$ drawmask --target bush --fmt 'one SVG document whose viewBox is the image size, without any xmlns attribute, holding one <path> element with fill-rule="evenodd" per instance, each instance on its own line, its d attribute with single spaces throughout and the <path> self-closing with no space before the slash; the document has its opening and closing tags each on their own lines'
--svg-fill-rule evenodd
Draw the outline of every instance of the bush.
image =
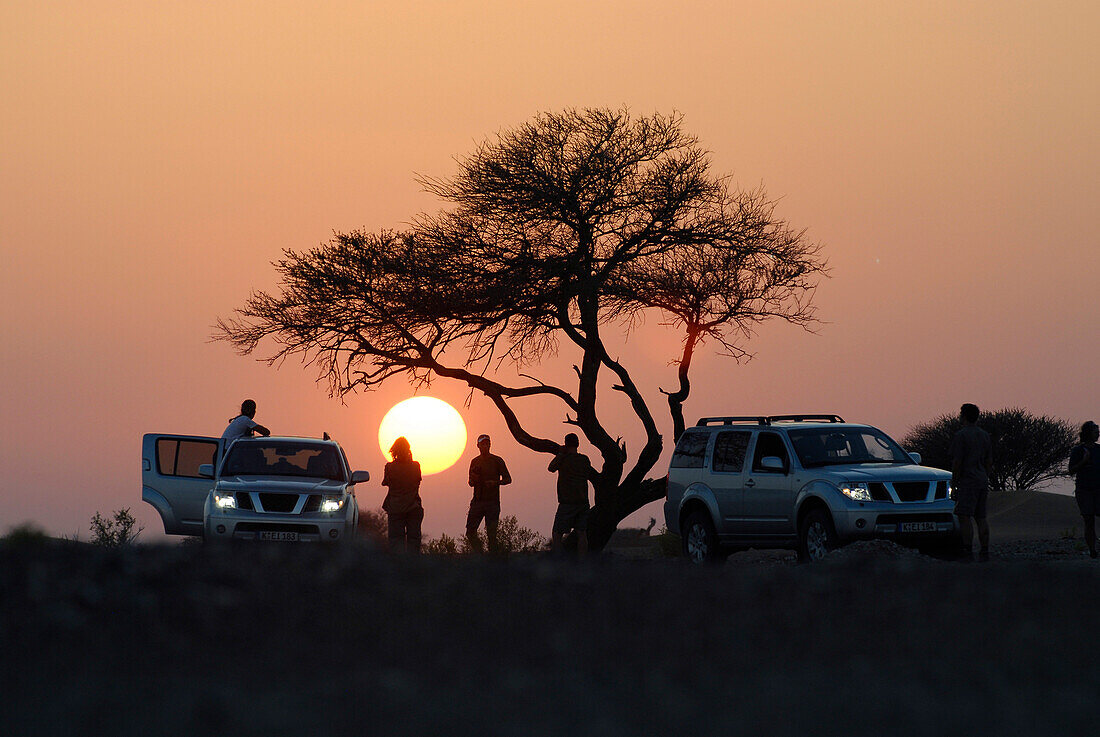
<svg viewBox="0 0 1100 737">
<path fill-rule="evenodd" d="M 497 546 L 494 552 L 503 554 L 536 552 L 546 548 L 548 540 L 531 529 L 521 526 L 514 515 L 500 517 L 497 534 Z M 424 544 L 423 551 L 427 553 L 450 555 L 476 553 L 487 549 L 488 543 L 487 536 L 483 529 L 479 529 L 477 549 L 472 549 L 465 537 L 457 539 L 444 534 Z"/>
<path fill-rule="evenodd" d="M 127 508 L 115 512 L 113 517 L 104 517 L 97 511 L 91 520 L 90 526 L 92 534 L 91 543 L 97 545 L 105 547 L 115 547 L 135 542 L 144 528 L 137 525 L 137 521 Z"/>
<path fill-rule="evenodd" d="M 661 554 L 667 557 L 677 557 L 682 555 L 682 540 L 681 536 L 669 530 L 666 526 L 662 526 L 658 533 L 654 536 L 657 541 Z"/>
<path fill-rule="evenodd" d="M 32 523 L 27 522 L 10 529 L 7 534 L 0 539 L 0 543 L 16 546 L 27 545 L 36 545 L 49 541 L 51 538 L 46 532 Z"/>
<path fill-rule="evenodd" d="M 1077 443 L 1077 429 L 1067 421 L 1046 416 L 1036 416 L 1020 408 L 1009 408 L 981 414 L 977 424 L 993 437 L 993 467 L 990 474 L 990 491 L 1022 491 L 1033 490 L 1054 479 L 1067 475 L 1066 466 L 1070 449 Z M 951 459 L 948 451 L 952 437 L 964 424 L 957 415 L 946 414 L 913 428 L 901 441 L 907 451 L 920 452 L 924 465 L 951 471 Z"/>
<path fill-rule="evenodd" d="M 388 518 L 384 510 L 380 509 L 374 510 L 360 510 L 358 525 L 358 533 L 360 538 L 368 540 L 382 546 L 387 545 L 388 531 Z"/>
</svg>

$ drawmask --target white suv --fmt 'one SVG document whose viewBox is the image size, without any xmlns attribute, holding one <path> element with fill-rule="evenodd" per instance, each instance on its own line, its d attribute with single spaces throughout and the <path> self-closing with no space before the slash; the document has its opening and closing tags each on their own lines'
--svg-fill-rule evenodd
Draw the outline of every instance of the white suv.
<svg viewBox="0 0 1100 737">
<path fill-rule="evenodd" d="M 670 464 L 665 512 L 667 528 L 681 532 L 685 554 L 695 562 L 720 560 L 732 550 L 752 548 L 794 548 L 802 560 L 816 560 L 838 545 L 860 538 L 887 537 L 918 544 L 957 535 L 949 472 L 920 466 L 920 455 L 907 453 L 885 433 L 868 425 L 846 423 L 836 415 L 785 415 L 781 416 L 703 418 L 680 437 Z"/>
<path fill-rule="evenodd" d="M 355 537 L 359 515 L 354 485 L 370 480 L 368 471 L 351 471 L 342 448 L 333 440 L 292 437 L 242 438 L 229 443 L 215 438 L 152 434 L 143 437 L 143 500 L 156 508 L 163 519 L 166 534 L 201 535 L 207 540 L 260 540 L 342 542 Z"/>
</svg>

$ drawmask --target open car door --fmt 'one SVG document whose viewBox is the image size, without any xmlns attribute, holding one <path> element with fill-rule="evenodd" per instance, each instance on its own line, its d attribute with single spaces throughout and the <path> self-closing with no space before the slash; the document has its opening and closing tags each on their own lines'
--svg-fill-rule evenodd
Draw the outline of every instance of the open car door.
<svg viewBox="0 0 1100 737">
<path fill-rule="evenodd" d="M 214 464 L 215 469 L 223 450 L 220 439 L 200 436 L 157 434 L 145 434 L 142 440 L 142 500 L 154 506 L 161 516 L 166 534 L 191 535 L 201 536 L 203 532 L 203 509 L 206 498 L 215 483 L 213 479 L 201 477 L 197 471 L 202 464 Z"/>
</svg>

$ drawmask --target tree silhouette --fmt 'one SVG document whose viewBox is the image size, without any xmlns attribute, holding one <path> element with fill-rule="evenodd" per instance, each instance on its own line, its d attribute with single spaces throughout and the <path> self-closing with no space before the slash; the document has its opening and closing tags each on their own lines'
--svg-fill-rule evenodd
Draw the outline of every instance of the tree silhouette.
<svg viewBox="0 0 1100 737">
<path fill-rule="evenodd" d="M 1036 416 L 1021 408 L 1009 408 L 981 414 L 977 424 L 991 434 L 993 442 L 993 468 L 990 473 L 990 490 L 995 491 L 1024 491 L 1033 490 L 1052 480 L 1067 475 L 1066 466 L 1070 450 L 1077 443 L 1077 431 L 1068 421 L 1046 416 Z M 926 423 L 915 426 L 901 442 L 906 449 L 921 453 L 923 465 L 951 470 L 950 441 L 963 424 L 958 416 L 944 414 Z"/>
<path fill-rule="evenodd" d="M 317 367 L 334 394 L 374 387 L 398 375 L 420 386 L 440 377 L 463 382 L 492 400 L 516 440 L 531 450 L 551 454 L 560 451 L 558 442 L 529 432 L 516 410 L 519 400 L 537 397 L 559 402 L 567 424 L 575 426 L 600 453 L 589 535 L 591 548 L 600 550 L 622 517 L 664 495 L 664 482 L 644 479 L 661 456 L 662 434 L 648 404 L 626 367 L 609 352 L 603 333 L 607 325 L 633 330 L 645 312 L 659 309 L 669 325 L 684 332 L 684 349 L 678 361 L 678 389 L 667 393 L 677 436 L 683 427 L 682 406 L 689 393 L 688 373 L 693 353 L 704 340 L 713 339 L 735 358 L 746 355 L 740 344 L 758 322 L 774 316 L 803 326 L 812 320 L 813 279 L 825 269 L 818 246 L 774 216 L 775 205 L 762 190 L 742 191 L 710 172 L 708 154 L 681 127 L 680 115 L 632 118 L 627 111 L 598 109 L 542 115 L 479 146 L 449 179 L 419 178 L 423 188 L 453 205 L 447 211 L 418 217 L 407 231 L 337 233 L 328 243 L 304 252 L 287 251 L 275 265 L 282 279 L 278 294 L 254 293 L 233 318 L 219 320 L 215 337 L 231 342 L 244 354 L 253 354 L 266 339 L 277 346 L 263 358 L 273 364 L 295 354 Z M 634 458 L 597 410 L 597 392 L 609 377 L 611 389 L 624 395 L 646 439 Z M 573 386 L 555 386 L 523 372 L 519 387 L 494 378 L 503 363 L 530 372 L 565 344 L 578 353 Z"/>
</svg>

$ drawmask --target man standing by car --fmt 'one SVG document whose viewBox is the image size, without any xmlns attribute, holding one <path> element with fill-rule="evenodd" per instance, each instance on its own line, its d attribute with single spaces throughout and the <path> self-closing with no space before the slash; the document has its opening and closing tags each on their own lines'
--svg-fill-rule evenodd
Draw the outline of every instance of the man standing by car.
<svg viewBox="0 0 1100 737">
<path fill-rule="evenodd" d="M 257 409 L 255 401 L 251 399 L 247 399 L 242 402 L 240 415 L 229 420 L 229 424 L 221 437 L 227 441 L 226 445 L 237 439 L 245 437 L 252 437 L 255 432 L 265 437 L 270 436 L 270 430 L 254 421 Z"/>
<path fill-rule="evenodd" d="M 588 483 L 592 469 L 589 457 L 578 452 L 579 439 L 576 434 L 570 433 L 565 436 L 563 448 L 547 467 L 549 471 L 558 473 L 557 486 L 558 506 L 553 525 L 552 536 L 552 548 L 558 553 L 563 549 L 563 536 L 573 529 L 577 533 L 578 553 L 583 556 L 587 551 L 587 523 L 589 514 Z"/>
<path fill-rule="evenodd" d="M 470 550 L 477 550 L 481 547 L 477 531 L 484 518 L 489 552 L 497 551 L 497 533 L 500 514 L 500 486 L 511 484 L 512 480 L 503 459 L 490 453 L 491 441 L 489 435 L 481 434 L 477 440 L 479 455 L 472 459 L 469 471 L 469 484 L 473 489 L 473 497 L 469 509 L 466 527 L 466 535 Z"/>
<path fill-rule="evenodd" d="M 958 518 L 963 546 L 963 561 L 972 560 L 973 526 L 977 523 L 980 547 L 979 560 L 985 561 L 989 560 L 989 530 L 986 517 L 986 511 L 989 486 L 989 473 L 992 468 L 992 445 L 990 435 L 976 424 L 981 412 L 975 404 L 965 403 L 959 411 L 963 426 L 954 436 L 951 442 L 949 452 L 952 459 L 952 484 L 956 498 L 955 513 Z"/>
</svg>

